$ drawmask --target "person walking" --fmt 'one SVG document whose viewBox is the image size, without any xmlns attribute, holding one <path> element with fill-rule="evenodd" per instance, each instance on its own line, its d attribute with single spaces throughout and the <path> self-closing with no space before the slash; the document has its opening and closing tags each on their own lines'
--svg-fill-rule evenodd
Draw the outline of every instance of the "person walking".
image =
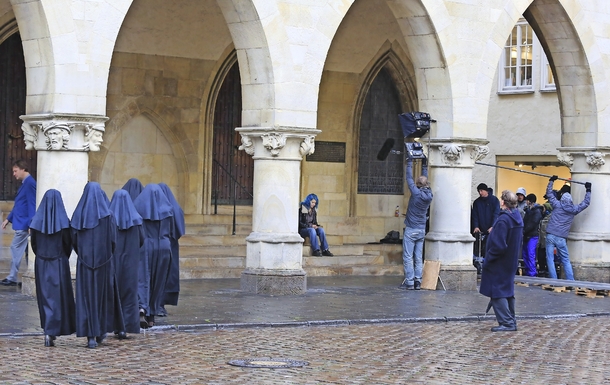
<svg viewBox="0 0 610 385">
<path fill-rule="evenodd" d="M 75 302 L 72 285 L 69 260 L 72 250 L 70 223 L 64 205 L 61 194 L 58 190 L 50 189 L 44 195 L 30 225 L 32 250 L 35 255 L 35 270 L 36 298 L 39 312 L 41 325 L 45 335 L 45 346 L 49 347 L 54 346 L 56 337 L 62 335 L 70 335 L 76 331 L 75 314 Z"/>
<path fill-rule="evenodd" d="M 515 312 L 514 281 L 514 276 L 518 266 L 518 262 L 523 236 L 523 221 L 517 207 L 517 196 L 510 191 L 506 190 L 501 194 L 500 204 L 501 210 L 487 240 L 486 251 L 486 256 L 483 263 L 480 290 L 481 294 L 490 298 L 490 305 L 493 309 L 499 326 L 490 328 L 492 332 L 507 331 L 517 331 L 517 326 Z"/>
<path fill-rule="evenodd" d="M 574 205 L 570 192 L 566 189 L 558 200 L 553 192 L 553 182 L 559 178 L 554 175 L 549 179 L 547 187 L 546 194 L 552 207 L 551 215 L 546 230 L 546 255 L 549 278 L 557 279 L 557 274 L 555 269 L 554 252 L 555 248 L 564 270 L 565 274 L 567 280 L 575 280 L 567 246 L 567 239 L 574 217 L 589 206 L 591 197 L 591 183 L 586 181 L 585 186 L 586 190 L 584 200 L 578 205 Z"/>
<path fill-rule="evenodd" d="M 0 284 L 7 286 L 17 286 L 18 274 L 23 256 L 28 245 L 28 240 L 30 223 L 36 211 L 36 182 L 29 172 L 27 162 L 23 160 L 19 160 L 13 163 L 13 176 L 22 183 L 17 192 L 15 199 L 13 208 L 6 219 L 2 222 L 1 227 L 4 230 L 10 222 L 15 233 L 10 247 L 12 258 L 10 272 L 8 276 L 0 282 Z"/>
<path fill-rule="evenodd" d="M 403 265 L 405 277 L 400 288 L 410 290 L 420 290 L 421 284 L 423 265 L 423 248 L 426 226 L 428 209 L 433 199 L 433 194 L 428 183 L 427 160 L 424 158 L 422 162 L 422 175 L 415 181 L 413 177 L 413 161 L 410 157 L 407 161 L 406 174 L 406 179 L 411 195 L 409 199 L 407 211 L 404 223 L 405 227 L 403 238 Z"/>
</svg>

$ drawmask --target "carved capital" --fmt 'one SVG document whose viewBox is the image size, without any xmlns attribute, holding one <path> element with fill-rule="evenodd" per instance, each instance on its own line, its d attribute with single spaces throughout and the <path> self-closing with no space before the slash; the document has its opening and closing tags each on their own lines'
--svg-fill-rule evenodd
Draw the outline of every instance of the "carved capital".
<svg viewBox="0 0 610 385">
<path fill-rule="evenodd" d="M 589 168 L 593 171 L 598 171 L 604 164 L 605 166 L 605 162 L 604 158 L 605 154 L 596 151 L 594 152 L 589 152 L 585 153 L 586 162 L 589 166 Z"/>
<path fill-rule="evenodd" d="M 103 140 L 103 134 L 105 130 L 104 124 L 89 124 L 85 126 L 85 141 L 82 148 L 86 151 L 99 151 Z"/>
<path fill-rule="evenodd" d="M 71 135 L 75 125 L 62 124 L 55 122 L 50 122 L 50 123 L 42 125 L 43 135 L 44 133 L 45 139 L 46 149 L 55 151 L 60 150 L 68 150 L 68 144 L 70 140 Z"/>
<path fill-rule="evenodd" d="M 569 168 L 571 169 L 574 163 L 574 158 L 571 153 L 567 152 L 560 152 L 557 156 L 559 162 L 565 165 Z"/>
<path fill-rule="evenodd" d="M 286 135 L 279 133 L 271 133 L 267 134 L 261 135 L 262 141 L 263 146 L 270 152 L 273 157 L 277 157 L 282 149 L 286 144 Z"/>
<path fill-rule="evenodd" d="M 254 144 L 252 140 L 248 135 L 242 134 L 241 135 L 241 140 L 242 144 L 240 145 L 238 149 L 241 150 L 245 151 L 250 156 L 254 155 L 255 150 L 254 149 Z"/>
<path fill-rule="evenodd" d="M 35 125 L 31 125 L 25 121 L 21 127 L 24 134 L 25 150 L 35 150 L 35 145 L 38 140 L 39 125 L 33 124 Z"/>
<path fill-rule="evenodd" d="M 301 143 L 299 151 L 300 155 L 304 157 L 304 156 L 311 155 L 315 152 L 315 136 L 306 136 Z"/>
<path fill-rule="evenodd" d="M 455 143 L 448 143 L 440 146 L 440 151 L 443 162 L 448 165 L 457 165 L 461 163 L 461 158 L 463 151 L 462 147 Z"/>
<path fill-rule="evenodd" d="M 473 147 L 470 153 L 471 159 L 475 162 L 479 161 L 485 157 L 489 154 L 489 147 L 487 146 L 477 146 Z"/>
</svg>

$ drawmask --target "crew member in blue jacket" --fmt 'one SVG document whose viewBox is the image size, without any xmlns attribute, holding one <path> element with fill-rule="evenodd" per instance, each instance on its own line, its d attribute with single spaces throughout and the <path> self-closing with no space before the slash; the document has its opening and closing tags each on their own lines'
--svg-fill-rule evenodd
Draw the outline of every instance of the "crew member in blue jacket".
<svg viewBox="0 0 610 385">
<path fill-rule="evenodd" d="M 413 160 L 409 158 L 407 161 L 406 174 L 406 179 L 411 195 L 409 199 L 405 222 L 405 228 L 403 238 L 403 264 L 405 275 L 401 288 L 409 290 L 413 289 L 419 290 L 421 286 L 423 259 L 422 257 L 428 209 L 433 199 L 433 195 L 428 182 L 427 159 L 422 159 L 422 175 L 415 181 L 413 177 Z"/>
<path fill-rule="evenodd" d="M 13 176 L 19 181 L 23 181 L 18 191 L 14 202 L 14 206 L 8 217 L 2 222 L 1 226 L 4 230 L 10 221 L 15 234 L 10 247 L 12 256 L 11 268 L 10 273 L 4 280 L 0 281 L 1 284 L 7 286 L 17 286 L 18 274 L 22 258 L 28 244 L 29 229 L 31 221 L 35 214 L 36 210 L 36 182 L 28 171 L 28 163 L 23 160 L 19 160 L 13 163 Z"/>
</svg>

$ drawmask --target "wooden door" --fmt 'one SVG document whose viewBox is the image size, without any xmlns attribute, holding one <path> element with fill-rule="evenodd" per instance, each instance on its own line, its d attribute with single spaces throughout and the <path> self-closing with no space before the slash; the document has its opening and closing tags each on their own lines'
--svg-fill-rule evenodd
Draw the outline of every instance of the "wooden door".
<svg viewBox="0 0 610 385">
<path fill-rule="evenodd" d="M 16 181 L 12 174 L 12 164 L 17 160 L 22 159 L 28 161 L 30 174 L 36 179 L 36 162 L 37 156 L 36 151 L 26 151 L 23 135 L 21 128 L 22 122 L 19 116 L 25 114 L 26 96 L 26 82 L 24 56 L 21 40 L 19 33 L 15 33 L 0 44 L 0 142 L 0 174 L 2 178 L 0 185 L 0 200 L 13 200 L 21 183 Z"/>
<path fill-rule="evenodd" d="M 240 76 L 237 61 L 235 63 L 225 77 L 217 98 L 214 113 L 213 162 L 212 185 L 212 204 L 217 203 L 232 206 L 234 197 L 236 205 L 252 205 L 254 162 L 251 156 L 238 149 L 241 144 L 241 136 L 234 130 L 241 125 L 242 99 Z"/>
</svg>

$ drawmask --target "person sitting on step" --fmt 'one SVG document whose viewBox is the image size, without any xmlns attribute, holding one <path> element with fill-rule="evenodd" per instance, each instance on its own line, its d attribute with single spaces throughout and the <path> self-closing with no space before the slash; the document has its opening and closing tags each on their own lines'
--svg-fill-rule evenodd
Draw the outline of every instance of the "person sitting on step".
<svg viewBox="0 0 610 385">
<path fill-rule="evenodd" d="M 301 204 L 299 215 L 299 234 L 304 238 L 309 237 L 313 256 L 333 256 L 329 249 L 324 229 L 317 223 L 317 209 L 319 201 L 317 196 L 314 194 L 309 194 Z M 318 242 L 318 236 L 320 241 Z"/>
</svg>

